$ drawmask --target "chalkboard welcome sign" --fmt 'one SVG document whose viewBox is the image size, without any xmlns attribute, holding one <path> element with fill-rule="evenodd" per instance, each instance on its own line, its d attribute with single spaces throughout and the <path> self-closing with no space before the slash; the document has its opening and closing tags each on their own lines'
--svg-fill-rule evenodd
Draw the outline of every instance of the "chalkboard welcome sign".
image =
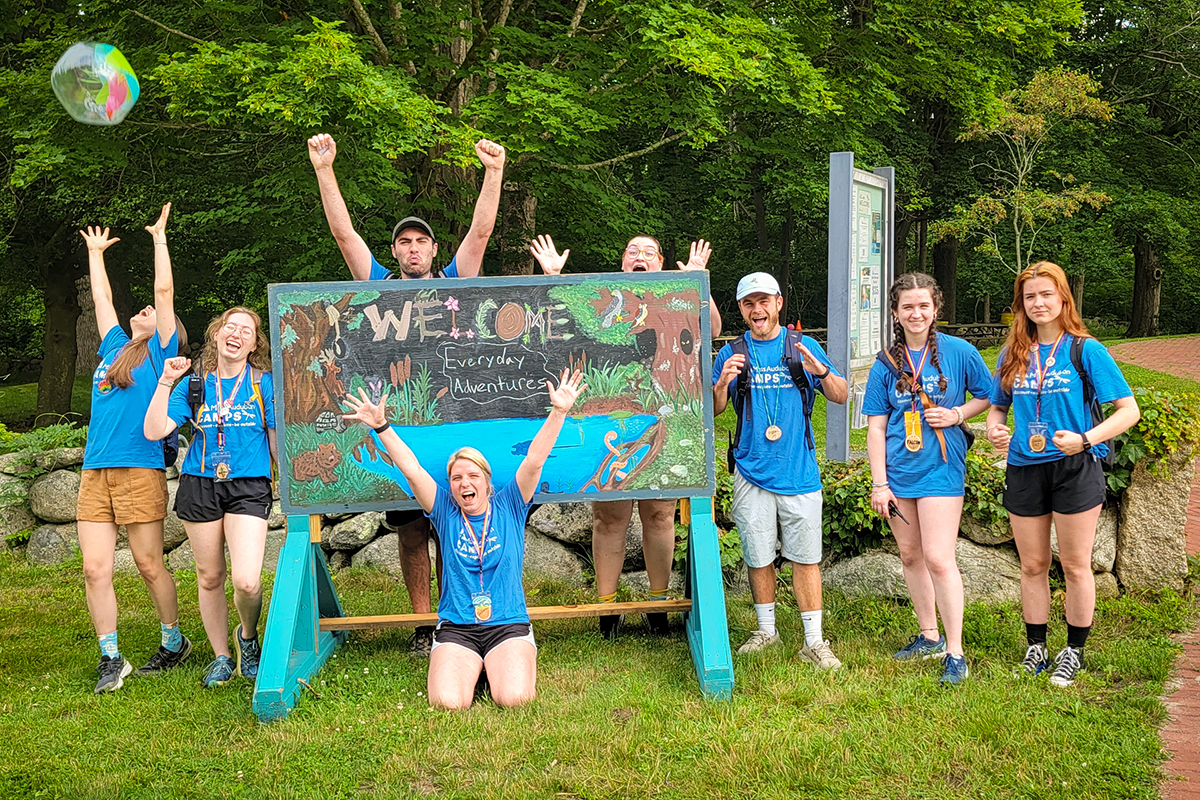
<svg viewBox="0 0 1200 800">
<path fill-rule="evenodd" d="M 388 395 L 387 416 L 430 474 L 445 485 L 447 457 L 460 446 L 476 446 L 490 461 L 496 486 L 511 480 L 549 409 L 546 380 L 556 381 L 564 368 L 582 369 L 588 386 L 567 420 L 544 469 L 535 502 L 608 499 L 712 496 L 714 488 L 707 273 L 669 273 L 507 278 L 408 280 L 271 285 L 269 297 L 281 469 L 280 484 L 284 512 L 296 514 L 416 508 L 405 479 L 389 460 L 373 431 L 341 420 L 343 395 L 364 390 L 373 400 Z"/>
</svg>

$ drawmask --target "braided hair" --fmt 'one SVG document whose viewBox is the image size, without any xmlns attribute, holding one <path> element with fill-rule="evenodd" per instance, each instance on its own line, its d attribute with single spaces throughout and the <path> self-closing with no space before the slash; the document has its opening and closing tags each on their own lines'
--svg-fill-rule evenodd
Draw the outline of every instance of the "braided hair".
<svg viewBox="0 0 1200 800">
<path fill-rule="evenodd" d="M 893 344 L 889 352 L 898 366 L 905 364 L 907 348 L 904 329 L 898 318 L 899 299 L 902 292 L 917 289 L 927 289 L 934 306 L 934 319 L 931 323 L 927 336 L 930 360 L 939 375 L 938 386 L 943 393 L 947 388 L 947 382 L 942 370 L 937 347 L 936 318 L 942 307 L 943 295 L 935 279 L 926 273 L 912 272 L 900 275 L 892 284 L 888 294 L 889 306 L 893 316 Z M 901 369 L 896 388 L 902 392 L 912 391 L 913 387 L 906 373 Z M 919 382 L 919 376 L 912 377 Z"/>
</svg>

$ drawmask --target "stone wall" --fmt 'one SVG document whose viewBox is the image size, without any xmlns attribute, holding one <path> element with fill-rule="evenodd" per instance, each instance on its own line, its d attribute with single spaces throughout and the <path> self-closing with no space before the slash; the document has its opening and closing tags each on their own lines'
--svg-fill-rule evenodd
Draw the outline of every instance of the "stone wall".
<svg viewBox="0 0 1200 800">
<path fill-rule="evenodd" d="M 1102 510 L 1092 560 L 1099 596 L 1115 595 L 1121 586 L 1127 589 L 1181 589 L 1187 566 L 1184 544 L 1187 499 L 1196 468 L 1193 451 L 1175 453 L 1157 473 L 1139 463 L 1120 507 Z M 21 473 L 20 457 L 0 455 L 0 498 L 9 497 L 16 503 L 0 509 L 0 547 L 8 547 L 3 538 L 23 530 L 34 529 L 23 551 L 32 564 L 54 564 L 70 559 L 79 552 L 75 516 L 82 448 L 52 450 L 35 457 L 39 469 L 50 471 L 33 478 Z M 589 503 L 565 503 L 541 505 L 531 516 L 526 533 L 526 571 L 582 588 L 589 584 L 592 523 Z M 1020 565 L 1007 521 L 986 525 L 964 515 L 956 550 L 968 602 L 1019 602 Z M 386 528 L 382 512 L 329 516 L 322 518 L 321 545 L 333 570 L 350 566 L 378 568 L 400 577 L 398 536 Z M 896 544 L 890 539 L 881 548 L 824 566 L 824 583 L 847 594 L 907 598 Z M 635 512 L 627 537 L 622 583 L 638 594 L 649 590 L 641 544 L 641 523 Z M 170 510 L 163 530 L 167 564 L 172 570 L 195 568 L 191 548 L 179 518 Z M 265 570 L 273 571 L 286 534 L 286 519 L 276 501 L 269 520 Z M 116 569 L 137 573 L 122 528 L 115 559 Z M 167 482 L 171 506 L 178 486 L 178 473 L 172 468 Z M 672 574 L 671 591 L 682 592 L 683 576 Z M 1052 553 L 1058 558 L 1057 539 L 1052 529 Z"/>
</svg>

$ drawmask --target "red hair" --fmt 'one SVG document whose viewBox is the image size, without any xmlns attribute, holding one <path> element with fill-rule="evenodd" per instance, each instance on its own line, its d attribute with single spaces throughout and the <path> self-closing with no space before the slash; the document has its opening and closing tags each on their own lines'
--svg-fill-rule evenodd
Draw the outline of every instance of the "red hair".
<svg viewBox="0 0 1200 800">
<path fill-rule="evenodd" d="M 1001 387 L 1010 393 L 1018 375 L 1025 375 L 1028 369 L 1031 349 L 1037 341 L 1037 326 L 1025 313 L 1023 293 L 1024 286 L 1030 279 L 1047 278 L 1053 282 L 1063 304 L 1058 320 L 1059 324 L 1065 332 L 1080 338 L 1090 336 L 1079 314 L 1065 273 L 1061 267 L 1049 261 L 1040 261 L 1032 265 L 1017 276 L 1014 286 L 1014 298 L 1012 306 L 1013 321 L 1004 345 L 1005 356 L 1000 371 Z"/>
</svg>

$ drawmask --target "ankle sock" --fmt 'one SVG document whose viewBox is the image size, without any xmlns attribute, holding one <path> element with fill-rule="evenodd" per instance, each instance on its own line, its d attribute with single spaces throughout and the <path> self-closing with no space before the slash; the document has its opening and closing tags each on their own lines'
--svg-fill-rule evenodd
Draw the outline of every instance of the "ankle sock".
<svg viewBox="0 0 1200 800">
<path fill-rule="evenodd" d="M 1073 648 L 1082 649 L 1085 645 L 1092 626 L 1075 626 L 1067 623 L 1067 645 Z"/>
<path fill-rule="evenodd" d="M 811 647 L 823 640 L 822 623 L 823 611 L 819 609 L 812 611 L 802 611 L 801 616 L 804 629 L 806 646 Z"/>
<path fill-rule="evenodd" d="M 649 601 L 662 601 L 667 599 L 668 593 L 667 587 L 660 590 L 651 589 L 649 592 Z"/>
<path fill-rule="evenodd" d="M 1027 645 L 1031 646 L 1036 644 L 1045 645 L 1047 641 L 1047 631 L 1048 623 L 1035 624 L 1026 622 L 1025 624 L 1027 636 Z"/>
<path fill-rule="evenodd" d="M 762 604 L 754 604 L 758 625 L 758 629 L 763 631 L 773 636 L 777 634 L 775 619 L 775 602 Z"/>
<path fill-rule="evenodd" d="M 181 648 L 183 643 L 183 639 L 178 622 L 169 626 L 164 623 L 160 623 L 161 635 L 161 644 L 164 648 L 173 652 L 178 652 Z"/>
<path fill-rule="evenodd" d="M 107 656 L 114 659 L 120 656 L 118 648 L 118 636 L 116 631 L 99 636 L 99 645 L 102 655 Z"/>
</svg>

